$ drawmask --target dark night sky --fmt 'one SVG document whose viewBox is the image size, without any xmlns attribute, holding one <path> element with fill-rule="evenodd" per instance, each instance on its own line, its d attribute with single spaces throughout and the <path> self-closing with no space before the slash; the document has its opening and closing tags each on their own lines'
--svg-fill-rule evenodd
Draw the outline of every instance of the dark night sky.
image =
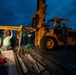
<svg viewBox="0 0 76 75">
<path fill-rule="evenodd" d="M 36 10 L 36 0 L 0 0 L 0 25 L 20 25 L 21 24 L 25 26 L 30 24 L 31 22 L 32 16 L 35 14 Z M 48 4 L 47 10 L 46 21 L 53 18 L 58 17 L 70 18 L 69 19 L 69 27 L 71 27 L 76 30 L 76 0 L 46 0 L 47 6 Z"/>
</svg>

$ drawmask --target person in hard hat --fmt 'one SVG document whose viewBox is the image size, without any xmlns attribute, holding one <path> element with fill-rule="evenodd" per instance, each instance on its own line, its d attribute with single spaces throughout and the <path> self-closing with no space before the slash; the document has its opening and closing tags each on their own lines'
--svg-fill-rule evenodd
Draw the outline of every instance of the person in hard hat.
<svg viewBox="0 0 76 75">
<path fill-rule="evenodd" d="M 67 43 L 67 27 L 66 29 L 65 24 L 62 24 L 61 27 L 62 27 L 61 30 L 62 35 L 62 39 L 64 43 L 65 48 L 67 49 L 68 48 Z"/>
<path fill-rule="evenodd" d="M 3 40 L 2 50 L 7 50 L 12 48 L 11 45 L 11 39 L 13 36 L 13 35 L 12 31 L 8 30 L 7 32 L 6 30 L 6 36 Z"/>
<path fill-rule="evenodd" d="M 16 47 L 19 43 L 19 41 L 20 35 L 18 31 L 16 33 L 16 39 L 15 37 L 16 41 Z"/>
<path fill-rule="evenodd" d="M 32 32 L 31 34 L 31 32 L 27 32 L 28 43 L 32 44 L 31 43 Z"/>
<path fill-rule="evenodd" d="M 25 47 L 27 47 L 25 48 L 29 47 L 33 46 L 32 41 L 32 33 L 28 31 L 27 34 L 27 43 Z"/>
<path fill-rule="evenodd" d="M 2 38 L 0 36 L 0 48 L 2 44 Z"/>
<path fill-rule="evenodd" d="M 6 33 L 5 30 L 1 30 L 0 33 L 0 48 L 2 46 L 2 42 L 5 37 L 6 37 Z"/>
<path fill-rule="evenodd" d="M 22 45 L 25 46 L 26 44 L 26 32 L 24 28 L 23 27 L 22 34 Z"/>
<path fill-rule="evenodd" d="M 6 36 L 6 31 L 4 29 L 3 34 L 3 40 Z"/>
</svg>

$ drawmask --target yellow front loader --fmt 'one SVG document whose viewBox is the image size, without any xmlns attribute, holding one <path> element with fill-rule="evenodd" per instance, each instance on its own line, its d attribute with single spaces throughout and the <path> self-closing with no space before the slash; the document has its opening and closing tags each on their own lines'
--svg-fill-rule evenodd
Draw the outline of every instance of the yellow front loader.
<svg viewBox="0 0 76 75">
<path fill-rule="evenodd" d="M 37 11 L 33 17 L 32 20 L 32 27 L 36 29 L 35 34 L 35 46 L 39 46 L 37 47 L 44 49 L 42 50 L 47 50 L 47 51 L 52 49 L 56 47 L 56 46 L 60 46 L 64 45 L 64 43 L 61 38 L 62 38 L 62 37 L 61 33 L 58 33 L 62 31 L 55 30 L 54 27 L 55 25 L 56 27 L 57 23 L 61 23 L 65 21 L 65 24 L 67 28 L 67 32 L 68 34 L 67 39 L 68 45 L 76 45 L 76 31 L 72 30 L 68 30 L 68 19 L 66 18 L 55 18 L 48 21 L 49 23 L 50 21 L 54 23 L 50 26 L 53 26 L 49 29 L 48 25 L 49 26 L 48 24 L 45 24 L 45 20 L 46 10 L 47 5 L 46 4 L 46 0 L 37 0 Z M 74 41 L 73 39 L 74 37 Z"/>
</svg>

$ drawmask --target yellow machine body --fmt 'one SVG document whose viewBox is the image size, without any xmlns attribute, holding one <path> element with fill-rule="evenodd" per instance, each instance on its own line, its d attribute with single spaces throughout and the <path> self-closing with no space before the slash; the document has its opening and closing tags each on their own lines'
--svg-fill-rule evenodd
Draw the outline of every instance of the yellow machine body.
<svg viewBox="0 0 76 75">
<path fill-rule="evenodd" d="M 37 11 L 35 15 L 34 15 L 32 19 L 33 19 L 33 22 L 32 27 L 36 29 L 35 34 L 35 46 L 37 46 L 43 49 L 44 50 L 50 50 L 54 48 L 56 46 L 60 46 L 64 45 L 64 42 L 61 40 L 59 39 L 63 37 L 61 36 L 63 35 L 56 33 L 55 32 L 54 26 L 56 26 L 58 21 L 60 23 L 63 21 L 65 21 L 66 29 L 67 27 L 67 32 L 65 33 L 69 34 L 67 37 L 67 41 L 68 45 L 76 45 L 76 38 L 75 34 L 76 36 L 76 31 L 74 30 L 68 30 L 68 19 L 66 18 L 55 18 L 51 20 L 48 21 L 53 21 L 54 24 L 53 24 L 51 29 L 47 30 L 45 29 L 48 28 L 48 24 L 45 24 L 46 7 L 47 7 L 47 6 L 45 2 L 47 1 L 45 0 L 37 0 Z M 73 32 L 74 35 L 72 35 Z M 74 41 L 73 39 L 74 37 Z"/>
<path fill-rule="evenodd" d="M 22 25 L 18 26 L 1 26 L 0 24 L 0 30 L 7 30 L 5 31 L 9 30 L 13 30 L 20 31 L 22 30 Z"/>
</svg>

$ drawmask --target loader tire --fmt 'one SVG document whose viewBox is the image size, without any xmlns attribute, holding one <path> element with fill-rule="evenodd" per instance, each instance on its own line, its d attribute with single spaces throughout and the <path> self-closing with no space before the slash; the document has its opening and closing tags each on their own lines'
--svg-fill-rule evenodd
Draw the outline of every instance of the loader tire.
<svg viewBox="0 0 76 75">
<path fill-rule="evenodd" d="M 50 36 L 46 36 L 42 38 L 40 42 L 40 45 L 43 50 L 49 51 L 54 49 L 57 43 L 56 39 L 54 37 Z"/>
</svg>

